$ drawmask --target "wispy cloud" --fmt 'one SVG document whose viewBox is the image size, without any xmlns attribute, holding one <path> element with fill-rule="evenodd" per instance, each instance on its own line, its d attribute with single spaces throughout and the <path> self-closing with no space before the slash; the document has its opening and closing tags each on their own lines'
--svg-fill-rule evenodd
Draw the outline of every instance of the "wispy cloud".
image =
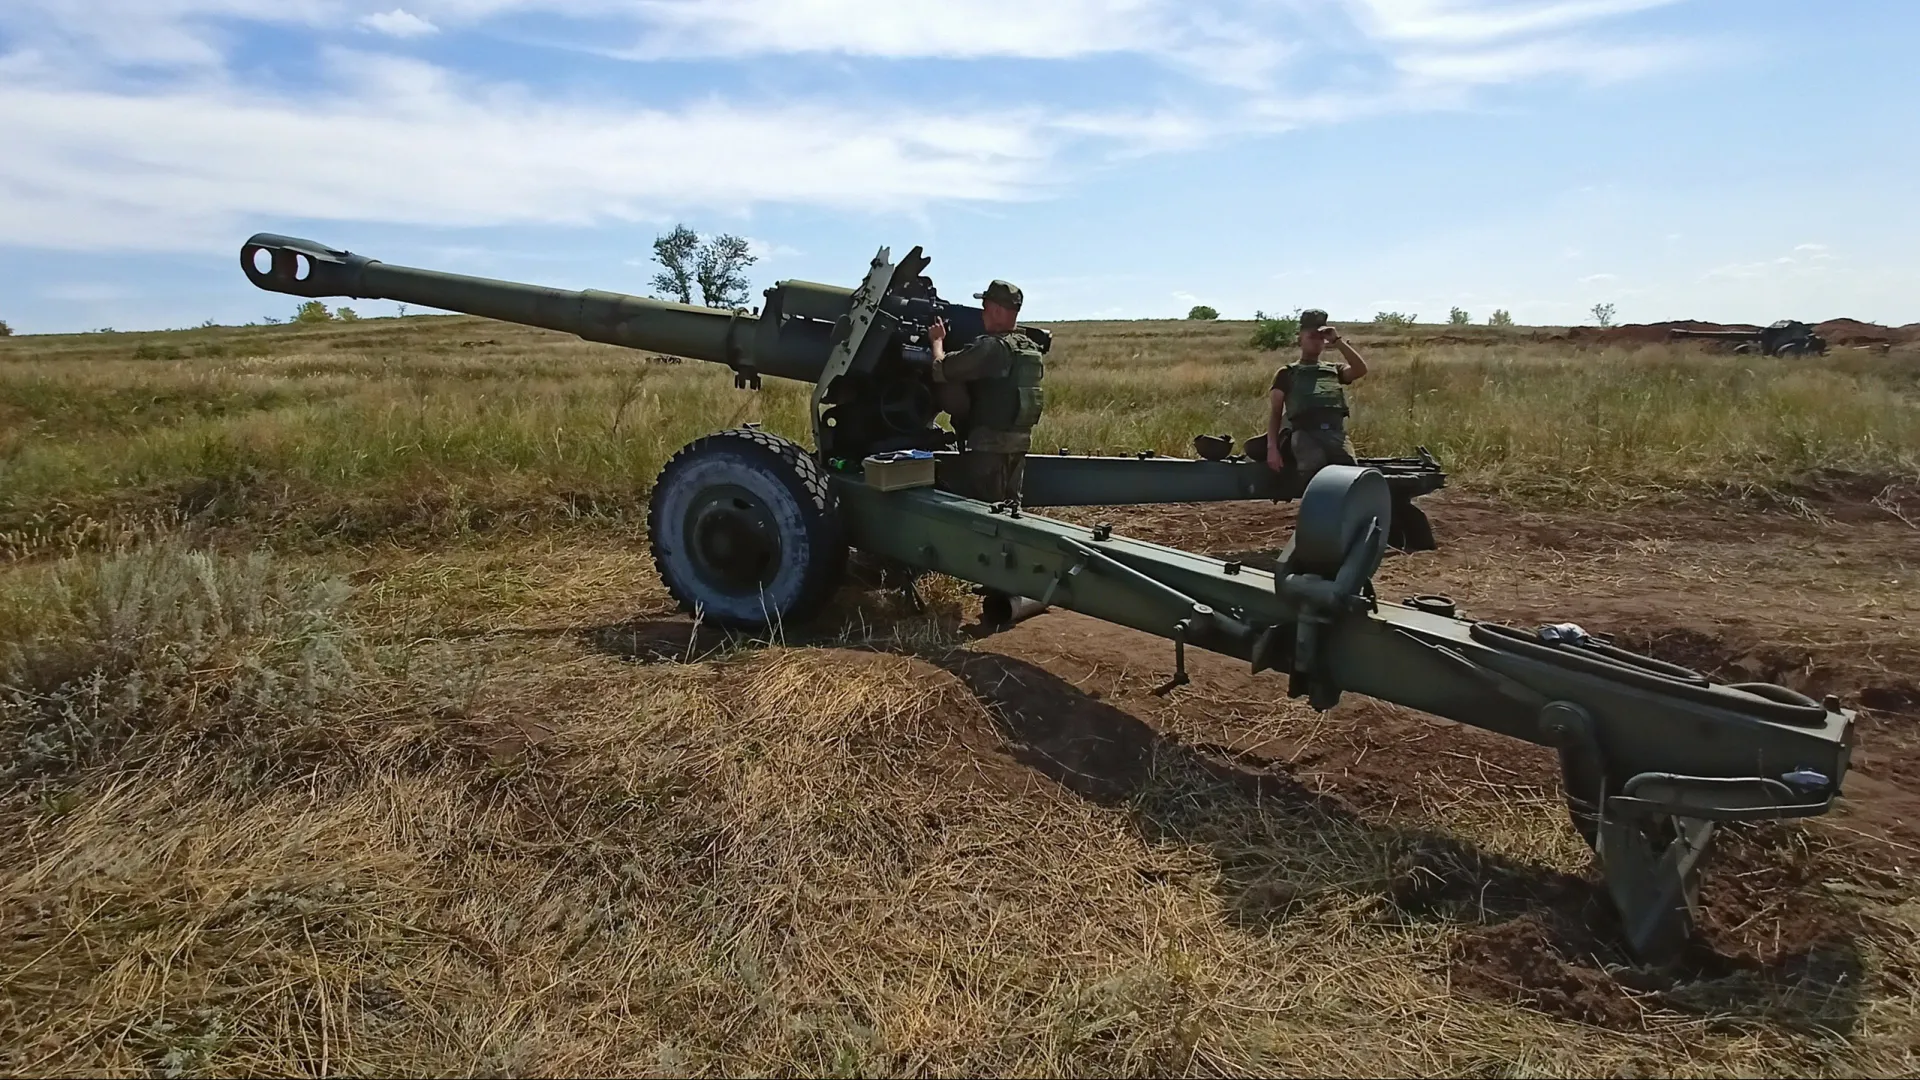
<svg viewBox="0 0 1920 1080">
<path fill-rule="evenodd" d="M 1691 53 L 1674 45 L 1598 45 L 1572 37 L 1493 48 L 1409 53 L 1396 61 L 1399 70 L 1419 80 L 1453 86 L 1501 84 L 1551 75 L 1577 75 L 1595 82 L 1612 82 L 1640 77 L 1670 67 Z"/>
<path fill-rule="evenodd" d="M 1491 0 L 1354 0 L 1360 22 L 1373 36 L 1392 41 L 1474 45 L 1530 33 L 1562 31 L 1574 26 L 1669 5 L 1678 0 L 1554 0 L 1547 2 L 1503 2 Z"/>
<path fill-rule="evenodd" d="M 883 5 L 843 0 L 641 0 L 631 8 L 642 29 L 629 54 L 641 58 L 735 57 L 814 52 L 890 58 L 940 57 L 949 58 L 1017 57 L 1039 59 L 1064 59 L 1109 52 L 1133 52 L 1152 47 L 1160 35 L 1179 32 L 1180 24 L 1164 0 L 1055 0 L 1046 4 L 1020 0 L 897 0 Z"/>
<path fill-rule="evenodd" d="M 1380 113 L 1458 105 L 1479 88 L 1568 72 L 1600 78 L 1643 72 L 1660 63 L 1659 46 L 1616 42 L 1592 27 L 1652 0 L 1570 0 L 1518 3 L 1489 0 L 904 0 L 876 6 L 861 0 L 405 0 L 88 0 L 16 0 L 0 7 L 0 35 L 15 51 L 0 56 L 0 243 L 71 247 L 203 248 L 247 221 L 294 218 L 454 227 L 654 222 L 688 209 L 743 216 L 766 204 L 917 214 L 938 203 L 1028 201 L 1065 191 L 1085 166 Z M 1058 65 L 1116 56 L 1159 66 L 1159 80 L 1118 80 L 1108 101 L 1088 108 L 1084 95 L 1038 91 L 987 106 L 965 75 L 883 103 L 764 94 L 593 99 L 345 47 L 357 39 L 450 36 L 507 15 L 593 26 L 598 49 L 629 57 L 763 65 L 770 56 L 816 54 L 863 60 L 1005 61 Z M 248 25 L 295 25 L 311 30 L 318 85 L 293 89 L 255 77 L 261 64 L 234 62 Z"/>
<path fill-rule="evenodd" d="M 761 263 L 795 257 L 804 253 L 794 246 L 752 237 L 746 237 L 749 254 Z"/>
<path fill-rule="evenodd" d="M 1828 272 L 1832 267 L 1832 257 L 1823 244 L 1802 244 L 1795 247 L 1792 253 L 1762 260 L 1726 263 L 1710 269 L 1702 275 L 1705 280 L 1719 279 L 1748 281 L 1784 277 L 1801 277 Z"/>
<path fill-rule="evenodd" d="M 100 303 L 126 299 L 134 295 L 134 291 L 122 285 L 93 282 L 49 284 L 38 291 L 38 295 L 47 299 L 66 302 L 87 303 Z"/>
<path fill-rule="evenodd" d="M 233 44 L 232 25 L 239 22 L 316 26 L 341 19 L 341 0 L 10 0 L 0 6 L 0 40 L 13 39 L 15 47 L 58 59 L 63 69 L 90 69 L 105 65 L 141 65 L 173 69 L 222 67 Z"/>
<path fill-rule="evenodd" d="M 950 199 L 1020 200 L 1045 187 L 1047 151 L 1035 124 L 1004 116 L 947 116 L 937 128 L 915 113 L 796 104 L 771 110 L 714 103 L 679 110 L 555 105 L 464 80 L 424 63 L 342 54 L 335 59 L 346 90 L 278 99 L 226 84 L 148 96 L 101 91 L 13 88 L 0 95 L 0 128 L 9 132 L 9 153 L 0 160 L 0 242 L 55 246 L 197 246 L 227 235 L 241 218 L 308 218 L 452 226 L 515 224 L 585 225 L 604 220 L 645 221 L 688 206 L 728 214 L 771 202 L 884 212 Z M 315 149 L 347 146 L 350 155 Z"/>
<path fill-rule="evenodd" d="M 395 8 L 389 11 L 372 13 L 360 17 L 358 24 L 367 29 L 396 38 L 410 38 L 436 34 L 439 29 L 434 23 L 402 8 Z"/>
</svg>

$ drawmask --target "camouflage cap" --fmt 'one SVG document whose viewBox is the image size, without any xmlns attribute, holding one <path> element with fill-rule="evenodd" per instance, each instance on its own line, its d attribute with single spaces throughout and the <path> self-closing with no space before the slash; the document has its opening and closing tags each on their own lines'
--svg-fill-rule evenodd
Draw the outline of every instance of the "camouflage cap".
<svg viewBox="0 0 1920 1080">
<path fill-rule="evenodd" d="M 1301 312 L 1299 325 L 1302 330 L 1310 330 L 1317 329 L 1326 325 L 1328 320 L 1328 314 L 1322 309 L 1309 309 Z"/>
<path fill-rule="evenodd" d="M 1016 310 L 1021 307 L 1023 299 L 1021 290 L 1007 281 L 994 279 L 985 291 L 972 294 L 977 299 L 983 299 Z"/>
</svg>

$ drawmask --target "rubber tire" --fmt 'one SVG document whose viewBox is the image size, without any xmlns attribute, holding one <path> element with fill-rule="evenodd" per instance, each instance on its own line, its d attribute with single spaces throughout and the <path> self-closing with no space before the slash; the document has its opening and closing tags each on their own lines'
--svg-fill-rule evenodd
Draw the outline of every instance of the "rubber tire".
<svg viewBox="0 0 1920 1080">
<path fill-rule="evenodd" d="M 650 495 L 647 525 L 651 552 L 658 574 L 681 609 L 722 627 L 751 630 L 806 622 L 828 603 L 847 571 L 847 543 L 834 492 L 825 471 L 800 444 L 768 432 L 742 428 L 707 435 L 683 447 L 664 466 Z M 769 590 L 755 597 L 734 596 L 704 587 L 685 549 L 681 524 L 691 499 L 703 488 L 720 481 L 748 489 L 770 510 L 781 541 L 782 563 Z"/>
</svg>

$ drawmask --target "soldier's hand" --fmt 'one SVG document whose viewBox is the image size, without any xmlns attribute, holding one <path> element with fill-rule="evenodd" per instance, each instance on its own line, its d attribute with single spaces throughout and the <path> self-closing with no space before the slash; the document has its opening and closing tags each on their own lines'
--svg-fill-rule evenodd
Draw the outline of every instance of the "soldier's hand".
<svg viewBox="0 0 1920 1080">
<path fill-rule="evenodd" d="M 1267 446 L 1266 462 L 1269 468 L 1277 473 L 1284 471 L 1284 465 L 1278 440 L 1269 440 Z"/>
<path fill-rule="evenodd" d="M 946 328 L 944 320 L 936 319 L 930 326 L 928 330 L 928 336 L 931 341 L 939 342 L 944 340 L 946 333 Z"/>
</svg>

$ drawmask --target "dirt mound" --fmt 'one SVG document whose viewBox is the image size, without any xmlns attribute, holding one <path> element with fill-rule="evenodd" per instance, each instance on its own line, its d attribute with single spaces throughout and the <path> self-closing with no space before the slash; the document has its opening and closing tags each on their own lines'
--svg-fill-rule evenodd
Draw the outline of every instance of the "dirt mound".
<svg viewBox="0 0 1920 1080">
<path fill-rule="evenodd" d="M 1532 914 L 1462 936 L 1451 951 L 1449 974 L 1455 986 L 1471 994 L 1529 1005 L 1542 1011 L 1583 1022 L 1620 1030 L 1636 1030 L 1644 1024 L 1642 1011 L 1622 985 L 1585 957 L 1567 940 L 1568 925 L 1544 915 Z"/>
<path fill-rule="evenodd" d="M 1654 344 L 1674 340 L 1668 331 L 1675 329 L 1716 332 L 1734 330 L 1752 333 L 1763 328 L 1756 324 L 1730 324 L 1684 319 L 1643 324 L 1630 324 L 1607 328 L 1581 326 L 1570 328 L 1565 335 L 1566 340 L 1587 344 L 1613 345 Z M 1920 324 L 1909 324 L 1898 328 L 1846 318 L 1838 318 L 1815 324 L 1813 329 L 1831 345 L 1839 346 L 1895 344 L 1920 340 Z"/>
<path fill-rule="evenodd" d="M 1848 318 L 1839 318 L 1821 322 L 1814 327 L 1815 331 L 1831 345 L 1889 344 L 1909 339 L 1902 330 Z"/>
<path fill-rule="evenodd" d="M 1643 325 L 1663 329 L 1680 329 L 1702 331 L 1737 330 L 1756 330 L 1761 328 L 1753 324 L 1727 324 L 1694 320 L 1675 320 L 1666 322 Z"/>
<path fill-rule="evenodd" d="M 1611 328 L 1583 327 L 1572 327 L 1567 334 L 1568 340 L 1606 345 L 1663 343 L 1672 340 L 1669 330 L 1717 331 L 1730 330 L 1752 331 L 1760 328 L 1750 324 L 1725 324 L 1693 320 L 1675 320 L 1645 324 L 1628 324 Z"/>
<path fill-rule="evenodd" d="M 1858 918 L 1819 885 L 1824 878 L 1863 876 L 1838 850 L 1775 822 L 1755 827 L 1732 826 L 1720 832 L 1702 888 L 1698 938 L 1686 958 L 1665 969 L 1637 967 L 1619 947 L 1616 916 L 1601 903 L 1597 887 L 1583 900 L 1571 890 L 1555 901 L 1461 935 L 1450 947 L 1449 977 L 1465 993 L 1523 1005 L 1572 1020 L 1627 1031 L 1644 1030 L 1660 1013 L 1765 1018 L 1786 1027 L 1846 1030 L 1856 1022 L 1862 959 L 1854 942 L 1863 931 Z M 1897 893 L 1898 882 L 1867 875 L 1862 890 Z"/>
</svg>

